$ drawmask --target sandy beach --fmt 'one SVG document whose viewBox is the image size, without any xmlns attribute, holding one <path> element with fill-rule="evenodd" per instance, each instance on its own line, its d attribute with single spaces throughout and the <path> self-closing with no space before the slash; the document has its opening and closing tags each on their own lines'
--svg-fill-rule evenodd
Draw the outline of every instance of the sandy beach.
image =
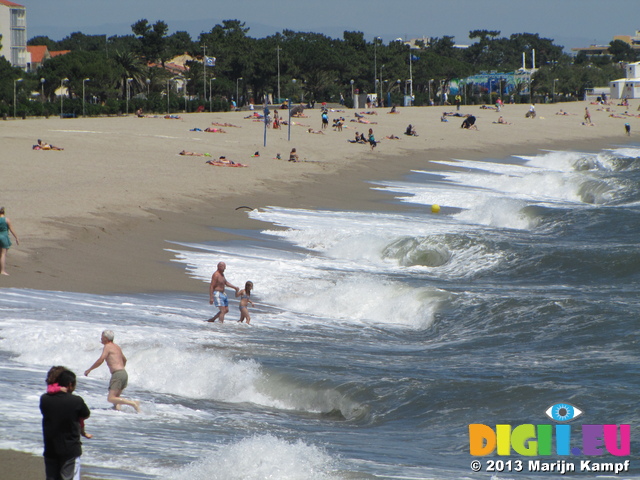
<svg viewBox="0 0 640 480">
<path fill-rule="evenodd" d="M 230 234 L 215 229 L 264 228 L 249 218 L 243 206 L 258 208 L 270 205 L 306 207 L 365 209 L 370 202 L 387 200 L 389 196 L 371 189 L 367 181 L 402 177 L 412 169 L 440 168 L 429 160 L 495 158 L 563 148 L 590 151 L 639 140 L 640 117 L 615 118 L 598 106 L 579 103 L 536 105 L 537 118 L 524 118 L 530 105 L 506 105 L 501 112 L 474 106 L 461 107 L 460 113 L 475 115 L 478 130 L 461 130 L 462 118 L 447 116 L 447 122 L 441 122 L 442 112 L 455 112 L 455 106 L 399 108 L 399 114 L 389 114 L 389 108 L 375 109 L 376 115 L 363 114 L 371 124 L 353 123 L 354 110 L 330 111 L 329 118 L 346 118 L 342 132 L 328 127 L 322 135 L 308 132 L 321 130 L 320 109 L 305 110 L 306 118 L 296 118 L 289 132 L 287 125 L 278 130 L 268 129 L 265 137 L 264 123 L 248 117 L 253 112 L 206 113 L 181 115 L 179 119 L 166 119 L 162 116 L 59 119 L 10 120 L 0 123 L 0 165 L 4 180 L 0 200 L 21 242 L 8 250 L 7 275 L 0 278 L 0 287 L 96 293 L 173 291 L 201 292 L 205 303 L 207 286 L 198 280 L 190 279 L 179 264 L 172 263 L 171 242 L 202 242 L 227 239 Z M 41 478 L 43 473 L 42 457 L 0 450 L 0 457 L 7 480 Z M 349 143 L 357 132 L 366 132 L 372 127 L 379 145 L 372 151 L 369 145 Z M 222 157 L 248 167 L 213 166 L 205 162 Z M 62 151 L 32 149 L 38 138 L 60 147 Z M 635 112 L 635 107 L 610 106 L 615 113 Z M 590 109 L 593 125 L 583 125 L 585 106 Z M 290 149 L 296 148 L 300 162 L 288 162 Z M 403 135 L 408 124 L 415 126 L 418 136 Z M 208 156 L 179 155 L 184 150 Z M 631 124 L 631 136 L 625 135 L 624 124 Z M 216 127 L 224 132 L 193 131 Z M 501 115 L 509 124 L 495 123 Z M 569 115 L 556 115 L 562 109 Z"/>
</svg>

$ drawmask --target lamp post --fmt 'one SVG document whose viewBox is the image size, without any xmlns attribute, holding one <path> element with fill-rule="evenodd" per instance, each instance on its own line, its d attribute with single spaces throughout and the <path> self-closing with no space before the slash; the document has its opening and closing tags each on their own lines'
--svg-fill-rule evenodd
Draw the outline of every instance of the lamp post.
<svg viewBox="0 0 640 480">
<path fill-rule="evenodd" d="M 126 81 L 126 89 L 127 93 L 126 104 L 126 113 L 128 116 L 129 111 L 129 107 L 130 89 L 130 82 L 134 79 L 130 78 L 127 78 Z"/>
<path fill-rule="evenodd" d="M 379 79 L 377 78 L 375 79 L 374 92 L 377 98 L 377 93 L 378 89 Z M 372 102 L 378 103 L 375 101 L 372 99 L 371 98 Z M 373 107 L 377 106 L 374 103 Z"/>
<path fill-rule="evenodd" d="M 43 104 L 44 102 L 44 88 L 45 78 L 41 78 L 40 80 L 41 86 L 41 97 Z"/>
<path fill-rule="evenodd" d="M 291 135 L 291 112 L 292 108 L 291 107 L 291 98 L 289 98 L 287 104 L 288 102 L 288 141 L 290 141 Z M 295 92 L 295 86 L 297 81 L 294 77 L 291 81 L 293 85 L 294 89 L 294 94 Z"/>
<path fill-rule="evenodd" d="M 555 103 L 555 89 L 556 81 L 560 80 L 556 78 L 553 81 L 552 99 L 553 103 Z"/>
<path fill-rule="evenodd" d="M 239 92 L 239 81 L 244 79 L 242 78 L 244 77 L 238 77 L 236 81 L 236 100 L 237 106 L 236 108 L 240 109 Z"/>
<path fill-rule="evenodd" d="M 67 78 L 65 78 L 61 80 L 60 92 L 61 106 L 60 117 L 63 118 L 63 102 L 64 96 L 63 85 L 64 83 L 69 81 L 69 79 Z"/>
<path fill-rule="evenodd" d="M 380 73 L 379 78 L 380 82 L 380 99 L 382 99 L 383 95 L 383 70 L 385 67 L 385 65 L 383 64 L 380 69 Z"/>
<path fill-rule="evenodd" d="M 170 85 L 171 79 L 167 79 L 167 89 L 166 87 L 167 94 L 166 92 L 167 98 L 167 114 L 171 113 L 170 112 Z"/>
<path fill-rule="evenodd" d="M 85 86 L 86 82 L 90 80 L 89 78 L 85 78 L 82 82 L 83 90 L 83 117 L 85 117 Z"/>
<path fill-rule="evenodd" d="M 277 54 L 277 72 L 278 92 L 278 102 L 279 104 L 281 98 L 280 81 L 280 53 L 281 49 L 278 45 L 276 48 Z"/>
<path fill-rule="evenodd" d="M 213 77 L 209 79 L 209 87 L 210 113 L 212 112 L 212 86 L 211 84 L 213 80 L 216 80 L 216 77 Z"/>
<path fill-rule="evenodd" d="M 374 37 L 374 93 L 378 92 L 377 91 L 377 41 L 381 38 L 379 37 Z"/>
<path fill-rule="evenodd" d="M 147 100 L 149 97 L 150 93 L 150 89 L 151 79 L 147 78 L 145 82 L 146 82 L 147 88 Z"/>
<path fill-rule="evenodd" d="M 351 90 L 351 97 L 354 110 L 356 108 L 355 104 L 354 91 L 354 83 L 355 83 L 353 79 L 350 80 Z"/>
<path fill-rule="evenodd" d="M 431 107 L 432 96 L 432 92 L 431 94 L 432 88 L 431 86 L 434 80 L 432 79 L 430 79 L 428 84 L 429 86 L 429 104 Z"/>
<path fill-rule="evenodd" d="M 13 100 L 14 112 L 13 117 L 15 120 L 16 116 L 16 104 L 17 94 L 16 96 L 17 88 L 17 84 L 18 82 L 22 82 L 24 80 L 21 78 L 14 80 L 14 91 Z"/>
<path fill-rule="evenodd" d="M 185 106 L 185 113 L 187 113 L 187 85 L 188 79 L 185 77 L 183 77 L 183 95 Z"/>
<path fill-rule="evenodd" d="M 290 141 L 291 133 L 291 99 L 289 98 L 287 99 L 288 111 L 288 141 Z M 291 81 L 295 82 L 295 78 Z"/>
</svg>

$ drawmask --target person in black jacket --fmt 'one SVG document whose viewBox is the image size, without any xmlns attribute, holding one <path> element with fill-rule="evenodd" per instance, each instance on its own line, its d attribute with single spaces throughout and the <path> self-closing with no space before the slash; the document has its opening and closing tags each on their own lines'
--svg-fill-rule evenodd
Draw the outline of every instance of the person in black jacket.
<svg viewBox="0 0 640 480">
<path fill-rule="evenodd" d="M 80 420 L 90 417 L 90 411 L 81 397 L 72 394 L 76 386 L 76 374 L 66 369 L 59 376 L 57 382 L 61 389 L 56 393 L 42 395 L 40 401 L 40 409 L 43 416 L 43 427 L 44 453 L 46 480 L 75 480 L 80 478 L 80 457 L 82 453 L 80 434 L 81 429 Z"/>
</svg>

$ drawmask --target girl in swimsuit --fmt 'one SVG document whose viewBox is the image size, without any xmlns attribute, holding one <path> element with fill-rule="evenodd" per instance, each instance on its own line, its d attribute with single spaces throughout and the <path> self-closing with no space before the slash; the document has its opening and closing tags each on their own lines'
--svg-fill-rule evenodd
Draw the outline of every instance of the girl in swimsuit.
<svg viewBox="0 0 640 480">
<path fill-rule="evenodd" d="M 254 304 L 250 299 L 251 290 L 253 289 L 253 284 L 251 281 L 247 281 L 244 289 L 236 292 L 236 297 L 240 297 L 240 303 L 239 307 L 240 311 L 240 319 L 237 321 L 241 323 L 246 319 L 246 323 L 250 325 L 251 318 L 248 309 L 249 302 L 253 308 Z"/>
</svg>

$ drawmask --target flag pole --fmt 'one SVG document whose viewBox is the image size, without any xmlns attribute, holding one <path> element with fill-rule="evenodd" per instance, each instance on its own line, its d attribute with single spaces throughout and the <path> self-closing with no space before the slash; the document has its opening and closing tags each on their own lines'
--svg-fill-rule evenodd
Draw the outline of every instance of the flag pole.
<svg viewBox="0 0 640 480">
<path fill-rule="evenodd" d="M 413 105 L 413 91 L 412 72 L 412 59 L 411 48 L 409 48 L 409 57 L 410 77 L 410 91 L 411 105 Z"/>
<path fill-rule="evenodd" d="M 206 73 L 206 64 L 207 60 L 206 53 L 206 45 L 203 45 L 203 72 L 204 92 L 204 100 L 206 103 L 207 93 L 207 87 L 206 82 L 207 84 Z"/>
</svg>

